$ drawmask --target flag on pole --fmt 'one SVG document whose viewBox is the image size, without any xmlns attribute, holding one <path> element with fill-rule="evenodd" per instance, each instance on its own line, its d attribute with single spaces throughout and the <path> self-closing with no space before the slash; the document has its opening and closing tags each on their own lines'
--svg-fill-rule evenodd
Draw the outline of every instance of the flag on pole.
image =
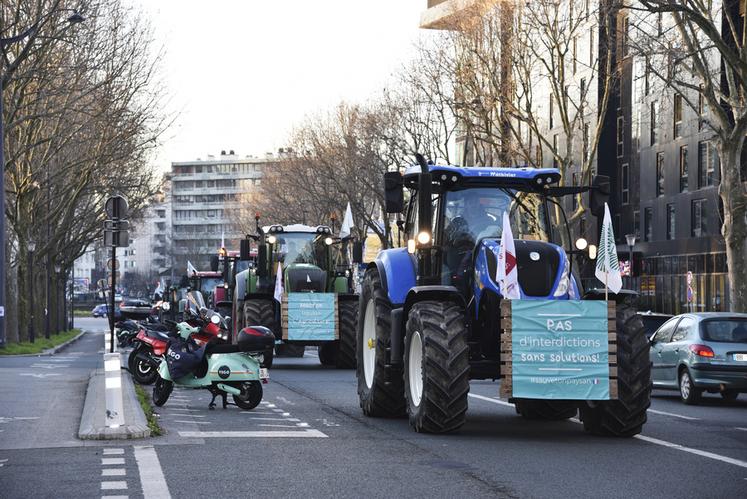
<svg viewBox="0 0 747 499">
<path fill-rule="evenodd" d="M 354 227 L 354 223 L 353 218 L 351 207 L 349 202 L 348 202 L 346 210 L 339 234 L 340 238 L 342 239 L 350 237 L 352 228 Z"/>
<path fill-rule="evenodd" d="M 605 202 L 605 210 L 599 244 L 595 275 L 599 280 L 605 284 L 605 287 L 614 293 L 618 293 L 622 287 L 622 279 L 618 259 L 611 217 L 608 205 Z"/>
<path fill-rule="evenodd" d="M 190 261 L 187 261 L 187 268 L 188 276 L 191 276 L 189 277 L 196 275 L 197 271 L 195 267 L 192 265 Z"/>
<path fill-rule="evenodd" d="M 283 287 L 283 280 L 282 263 L 278 262 L 275 286 L 274 291 L 274 298 L 280 303 L 282 303 Z"/>
<path fill-rule="evenodd" d="M 518 280 L 518 272 L 515 245 L 508 215 L 505 211 L 503 214 L 503 226 L 500 246 L 498 260 L 496 280 L 499 284 L 501 293 L 505 299 L 520 299 L 521 295 Z"/>
</svg>

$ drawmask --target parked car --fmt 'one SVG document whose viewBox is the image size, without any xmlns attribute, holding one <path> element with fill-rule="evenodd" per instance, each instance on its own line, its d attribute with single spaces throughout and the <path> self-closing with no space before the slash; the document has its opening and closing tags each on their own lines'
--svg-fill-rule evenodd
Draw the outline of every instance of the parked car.
<svg viewBox="0 0 747 499">
<path fill-rule="evenodd" d="M 644 312 L 638 312 L 638 315 L 641 319 L 644 326 L 646 337 L 649 338 L 666 322 L 673 317 L 671 314 L 656 313 L 649 310 Z"/>
<path fill-rule="evenodd" d="M 150 315 L 153 309 L 152 305 L 149 301 L 140 299 L 124 298 L 119 305 L 120 312 L 126 317 L 133 319 L 143 319 Z"/>
<path fill-rule="evenodd" d="M 92 312 L 92 317 L 107 317 L 108 304 L 103 303 L 95 306 Z M 120 308 L 115 306 L 114 313 L 114 317 L 118 320 L 122 318 L 122 314 Z"/>
<path fill-rule="evenodd" d="M 700 399 L 703 392 L 720 393 L 725 400 L 735 400 L 740 393 L 747 393 L 747 314 L 715 312 L 711 313 L 691 313 L 675 316 L 663 324 L 650 339 L 653 383 L 655 388 L 670 389 L 678 389 L 683 402 L 687 404 L 696 404 Z"/>
</svg>

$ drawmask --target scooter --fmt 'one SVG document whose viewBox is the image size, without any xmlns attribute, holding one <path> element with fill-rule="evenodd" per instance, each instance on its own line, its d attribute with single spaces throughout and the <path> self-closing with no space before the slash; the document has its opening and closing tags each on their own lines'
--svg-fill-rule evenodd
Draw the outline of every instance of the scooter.
<svg viewBox="0 0 747 499">
<path fill-rule="evenodd" d="M 190 372 L 175 379 L 171 376 L 170 362 L 173 366 L 180 360 L 179 356 L 188 354 L 183 343 L 179 346 L 176 341 L 171 342 L 165 356 L 170 361 L 161 361 L 157 371 L 158 375 L 153 390 L 153 401 L 156 406 L 163 406 L 167 401 L 175 385 L 199 389 L 207 389 L 213 396 L 209 406 L 211 410 L 215 408 L 215 399 L 221 395 L 224 410 L 228 406 L 227 395 L 231 394 L 235 405 L 244 410 L 250 410 L 258 406 L 263 396 L 262 383 L 267 383 L 269 379 L 268 370 L 260 367 L 264 352 L 274 344 L 274 335 L 269 329 L 259 326 L 246 327 L 239 332 L 236 344 L 228 344 L 220 340 L 197 341 L 195 339 L 204 340 L 209 334 L 217 329 L 222 331 L 221 325 L 226 326 L 224 319 L 217 313 L 201 307 L 199 312 L 203 327 L 190 325 L 187 321 L 177 324 L 178 336 L 189 345 L 189 353 L 200 357 L 199 365 Z"/>
</svg>

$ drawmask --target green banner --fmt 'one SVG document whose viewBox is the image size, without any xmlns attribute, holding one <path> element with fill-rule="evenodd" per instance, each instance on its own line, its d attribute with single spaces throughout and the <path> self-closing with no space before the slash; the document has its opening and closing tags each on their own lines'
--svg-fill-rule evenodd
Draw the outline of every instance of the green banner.
<svg viewBox="0 0 747 499">
<path fill-rule="evenodd" d="M 289 293 L 287 297 L 288 303 L 288 340 L 323 341 L 335 340 L 336 316 L 336 295 L 332 293 Z"/>
<path fill-rule="evenodd" d="M 567 400 L 606 400 L 610 399 L 609 382 L 609 367 L 607 302 L 601 301 L 544 300 L 512 300 L 512 387 L 513 397 L 520 398 Z"/>
</svg>

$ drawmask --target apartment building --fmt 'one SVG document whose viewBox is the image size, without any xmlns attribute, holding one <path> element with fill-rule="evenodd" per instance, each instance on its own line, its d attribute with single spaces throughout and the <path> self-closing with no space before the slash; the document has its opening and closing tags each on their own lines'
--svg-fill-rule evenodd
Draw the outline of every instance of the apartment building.
<svg viewBox="0 0 747 499">
<path fill-rule="evenodd" d="M 277 162 L 279 158 L 270 152 L 262 158 L 248 156 L 241 158 L 233 150 L 223 152 L 217 157 L 210 155 L 205 159 L 183 162 L 173 162 L 170 177 L 172 198 L 171 209 L 171 252 L 176 275 L 184 275 L 189 260 L 197 269 L 204 270 L 209 268 L 210 256 L 216 254 L 223 243 L 228 250 L 239 250 L 239 240 L 243 237 L 236 224 L 238 213 L 247 196 L 260 185 L 263 171 Z"/>
</svg>

